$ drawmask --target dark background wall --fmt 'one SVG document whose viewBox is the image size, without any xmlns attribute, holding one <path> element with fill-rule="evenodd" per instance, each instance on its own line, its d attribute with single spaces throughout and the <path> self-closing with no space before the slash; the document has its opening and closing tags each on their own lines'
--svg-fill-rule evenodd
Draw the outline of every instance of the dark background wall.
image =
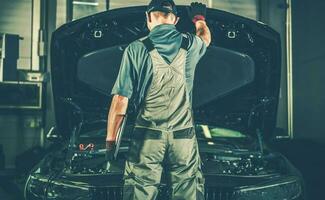
<svg viewBox="0 0 325 200">
<path fill-rule="evenodd" d="M 325 0 L 319 0 L 307 1 L 301 0 L 292 0 L 292 18 L 293 22 L 292 26 L 293 36 L 293 87 L 294 109 L 294 137 L 300 139 L 311 139 L 325 144 L 325 82 L 325 39 L 324 35 L 325 29 L 325 25 L 324 21 L 325 17 Z"/>
<path fill-rule="evenodd" d="M 325 183 L 324 185 L 325 173 L 324 171 L 325 167 L 325 120 L 324 116 L 325 110 L 325 39 L 324 35 L 325 27 L 324 21 L 325 17 L 325 1 L 321 0 L 306 1 L 302 0 L 292 0 L 292 42 L 293 48 L 292 50 L 293 60 L 293 131 L 294 139 L 290 141 L 277 141 L 274 146 L 288 158 L 300 171 L 304 179 L 308 199 L 314 200 L 324 199 Z"/>
</svg>

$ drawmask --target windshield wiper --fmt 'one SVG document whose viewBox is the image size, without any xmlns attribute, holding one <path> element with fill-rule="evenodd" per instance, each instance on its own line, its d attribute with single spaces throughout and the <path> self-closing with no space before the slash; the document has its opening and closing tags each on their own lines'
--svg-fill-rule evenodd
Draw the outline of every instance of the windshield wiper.
<svg viewBox="0 0 325 200">
<path fill-rule="evenodd" d="M 213 138 L 209 139 L 207 138 L 198 138 L 198 140 L 207 142 L 209 145 L 209 143 L 215 145 L 219 145 L 217 144 L 223 145 L 223 147 L 226 143 L 227 146 L 225 146 L 229 148 L 230 147 L 228 146 L 233 147 L 229 149 L 233 149 L 234 148 L 236 149 L 240 149 L 240 147 L 232 142 L 227 140 L 228 139 L 218 138 L 219 139 Z M 222 143 L 224 144 L 219 144 L 221 143 Z"/>
</svg>

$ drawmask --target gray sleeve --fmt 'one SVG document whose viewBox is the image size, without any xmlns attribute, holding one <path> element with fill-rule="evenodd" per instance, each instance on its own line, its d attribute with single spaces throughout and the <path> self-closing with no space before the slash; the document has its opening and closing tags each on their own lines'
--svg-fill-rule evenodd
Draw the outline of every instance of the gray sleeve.
<svg viewBox="0 0 325 200">
<path fill-rule="evenodd" d="M 116 81 L 111 92 L 112 95 L 116 95 L 114 94 L 120 95 L 126 97 L 130 99 L 132 97 L 135 81 L 135 74 L 134 61 L 132 58 L 132 53 L 129 45 L 125 50 L 122 58 L 119 73 L 117 77 Z"/>
<path fill-rule="evenodd" d="M 189 50 L 193 56 L 197 58 L 198 60 L 205 54 L 207 47 L 203 40 L 199 37 L 198 36 L 193 34 L 189 34 L 189 38 L 190 42 Z"/>
</svg>

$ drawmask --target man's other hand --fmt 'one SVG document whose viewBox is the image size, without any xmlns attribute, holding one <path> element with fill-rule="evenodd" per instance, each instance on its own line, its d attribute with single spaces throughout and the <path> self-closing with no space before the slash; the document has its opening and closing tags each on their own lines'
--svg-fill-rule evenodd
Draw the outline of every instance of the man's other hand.
<svg viewBox="0 0 325 200">
<path fill-rule="evenodd" d="M 206 17 L 206 5 L 201 3 L 196 2 L 192 2 L 188 10 L 189 16 L 193 23 L 195 24 L 197 21 L 202 20 L 204 21 Z"/>
<path fill-rule="evenodd" d="M 115 141 L 106 141 L 106 155 L 105 157 L 106 161 L 113 161 L 115 159 L 114 156 L 115 151 L 116 147 Z"/>
</svg>

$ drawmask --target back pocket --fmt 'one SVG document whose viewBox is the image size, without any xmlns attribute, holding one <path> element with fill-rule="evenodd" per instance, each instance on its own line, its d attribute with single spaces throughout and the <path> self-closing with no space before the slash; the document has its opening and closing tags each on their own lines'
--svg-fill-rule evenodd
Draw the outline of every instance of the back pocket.
<svg viewBox="0 0 325 200">
<path fill-rule="evenodd" d="M 161 139 L 161 133 L 162 135 L 161 131 L 155 130 L 144 128 L 135 127 L 133 131 L 132 138 L 135 139 L 143 139 L 141 140 L 148 139 Z"/>
<path fill-rule="evenodd" d="M 173 132 L 173 138 L 176 139 L 192 139 L 195 133 L 195 131 L 193 127 L 185 129 L 176 131 Z"/>
</svg>

